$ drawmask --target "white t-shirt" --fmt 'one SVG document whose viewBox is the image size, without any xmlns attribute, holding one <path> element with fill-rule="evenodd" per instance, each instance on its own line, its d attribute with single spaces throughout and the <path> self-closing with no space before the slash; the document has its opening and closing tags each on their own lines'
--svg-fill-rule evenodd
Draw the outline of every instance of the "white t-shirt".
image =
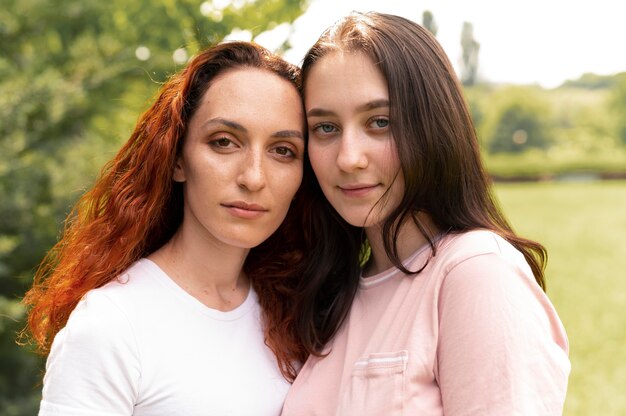
<svg viewBox="0 0 626 416">
<path fill-rule="evenodd" d="M 251 288 L 247 299 L 237 308 L 228 312 L 221 312 L 207 307 L 178 286 L 153 261 L 142 259 L 134 264 L 115 281 L 89 292 L 73 311 L 66 326 L 55 337 L 46 366 L 40 415 L 86 416 L 149 415 L 195 415 L 244 416 L 279 415 L 289 384 L 281 375 L 274 355 L 264 343 L 259 304 L 255 293 Z"/>
</svg>

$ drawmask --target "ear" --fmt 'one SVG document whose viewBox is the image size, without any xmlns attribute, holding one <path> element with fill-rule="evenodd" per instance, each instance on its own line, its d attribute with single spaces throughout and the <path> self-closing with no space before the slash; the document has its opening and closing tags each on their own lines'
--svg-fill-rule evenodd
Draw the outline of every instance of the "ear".
<svg viewBox="0 0 626 416">
<path fill-rule="evenodd" d="M 177 182 L 185 182 L 186 178 L 184 166 L 184 162 L 182 156 L 179 156 L 176 161 L 176 162 L 173 173 L 173 180 Z"/>
</svg>

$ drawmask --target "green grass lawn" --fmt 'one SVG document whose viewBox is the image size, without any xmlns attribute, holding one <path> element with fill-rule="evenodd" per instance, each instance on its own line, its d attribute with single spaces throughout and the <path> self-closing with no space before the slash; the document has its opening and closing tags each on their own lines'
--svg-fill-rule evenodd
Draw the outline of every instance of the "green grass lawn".
<svg viewBox="0 0 626 416">
<path fill-rule="evenodd" d="M 572 369 L 564 412 L 565 416 L 612 415 L 626 415 L 626 181 L 606 182 L 564 182 L 505 184 L 497 184 L 496 193 L 506 214 L 519 234 L 538 241 L 545 245 L 548 251 L 547 290 L 566 328 L 569 338 Z"/>
</svg>

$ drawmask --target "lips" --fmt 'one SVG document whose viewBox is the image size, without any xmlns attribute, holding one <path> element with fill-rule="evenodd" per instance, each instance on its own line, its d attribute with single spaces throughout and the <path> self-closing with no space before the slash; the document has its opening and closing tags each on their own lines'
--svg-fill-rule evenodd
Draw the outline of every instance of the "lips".
<svg viewBox="0 0 626 416">
<path fill-rule="evenodd" d="M 230 214 L 236 217 L 246 219 L 254 219 L 259 217 L 268 212 L 268 209 L 260 205 L 252 203 L 248 203 L 244 201 L 236 201 L 220 204 L 225 207 Z"/>
<path fill-rule="evenodd" d="M 243 201 L 236 201 L 234 202 L 221 204 L 226 207 L 240 208 L 238 209 L 240 209 L 252 211 L 267 211 L 267 209 L 260 205 L 252 203 L 247 203 Z"/>
<path fill-rule="evenodd" d="M 338 187 L 344 195 L 351 197 L 361 197 L 366 196 L 375 190 L 380 184 L 369 184 L 357 183 L 355 184 L 346 184 L 338 186 Z"/>
</svg>

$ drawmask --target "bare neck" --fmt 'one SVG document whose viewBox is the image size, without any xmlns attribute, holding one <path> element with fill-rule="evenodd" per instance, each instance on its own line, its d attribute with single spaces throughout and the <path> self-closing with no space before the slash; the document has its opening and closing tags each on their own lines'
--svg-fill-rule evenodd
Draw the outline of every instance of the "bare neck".
<svg viewBox="0 0 626 416">
<path fill-rule="evenodd" d="M 378 224 L 371 227 L 367 227 L 365 230 L 371 249 L 371 256 L 363 271 L 363 276 L 372 276 L 389 269 L 394 266 L 392 262 L 389 258 L 385 249 L 382 234 L 382 224 Z M 413 253 L 428 243 L 427 239 L 415 224 L 412 219 L 407 219 L 401 226 L 396 243 L 400 260 L 408 258 Z M 437 228 L 427 214 L 420 212 L 418 216 L 422 223 L 433 234 L 437 232 Z"/>
<path fill-rule="evenodd" d="M 154 262 L 178 285 L 209 308 L 225 311 L 234 309 L 242 304 L 248 296 L 250 285 L 249 281 L 243 270 L 243 265 L 250 249 L 230 246 L 202 235 L 188 231 L 183 226 L 178 231 L 165 245 L 147 257 Z"/>
</svg>

